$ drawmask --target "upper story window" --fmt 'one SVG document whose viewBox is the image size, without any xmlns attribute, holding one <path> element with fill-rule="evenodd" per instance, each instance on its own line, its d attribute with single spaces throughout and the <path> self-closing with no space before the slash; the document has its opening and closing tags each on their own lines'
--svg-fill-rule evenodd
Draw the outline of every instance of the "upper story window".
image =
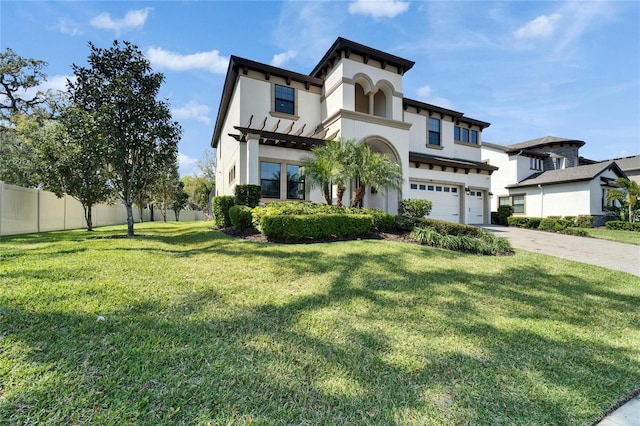
<svg viewBox="0 0 640 426">
<path fill-rule="evenodd" d="M 459 126 L 455 126 L 454 131 L 454 140 L 477 145 L 479 142 L 479 133 L 477 130 L 473 130 L 465 128 Z"/>
<path fill-rule="evenodd" d="M 440 129 L 441 123 L 439 119 L 433 118 L 429 118 L 428 142 L 429 145 L 440 145 Z"/>
<path fill-rule="evenodd" d="M 295 89 L 293 88 L 277 85 L 275 85 L 275 97 L 274 108 L 276 112 L 287 114 L 294 115 L 295 111 Z"/>
<path fill-rule="evenodd" d="M 564 162 L 562 158 L 555 158 L 555 169 L 562 169 L 564 165 Z"/>
<path fill-rule="evenodd" d="M 530 169 L 533 170 L 537 170 L 541 171 L 543 168 L 543 163 L 542 159 L 536 158 L 530 158 Z"/>
</svg>

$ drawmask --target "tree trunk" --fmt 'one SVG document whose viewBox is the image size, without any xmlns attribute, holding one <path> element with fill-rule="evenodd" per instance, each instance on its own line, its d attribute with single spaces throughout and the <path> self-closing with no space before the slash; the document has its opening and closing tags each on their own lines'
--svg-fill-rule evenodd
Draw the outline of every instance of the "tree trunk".
<svg viewBox="0 0 640 426">
<path fill-rule="evenodd" d="M 179 221 L 179 218 L 180 210 L 174 210 L 175 217 L 177 222 Z"/>
<path fill-rule="evenodd" d="M 127 236 L 129 237 L 133 237 L 134 235 L 134 223 L 133 212 L 132 203 L 129 201 L 125 201 L 126 210 L 127 214 Z"/>
<path fill-rule="evenodd" d="M 342 207 L 342 201 L 345 190 L 346 189 L 344 185 L 340 184 L 338 184 L 337 189 L 337 193 L 336 195 L 337 199 L 336 203 L 338 207 Z"/>
<path fill-rule="evenodd" d="M 354 193 L 353 198 L 353 199 L 351 203 L 351 207 L 357 207 L 360 202 L 362 202 L 363 198 L 364 198 L 365 192 L 366 187 L 364 185 L 360 185 L 360 187 L 359 185 Z"/>
<path fill-rule="evenodd" d="M 143 215 L 143 205 L 141 204 L 137 207 L 139 208 L 140 222 L 142 223 L 144 222 Z"/>
<path fill-rule="evenodd" d="M 87 231 L 91 231 L 93 230 L 92 225 L 92 210 L 91 206 L 87 206 L 83 205 L 85 219 L 87 226 Z"/>
<path fill-rule="evenodd" d="M 149 204 L 148 206 L 150 210 L 150 220 L 148 221 L 153 222 L 154 220 L 154 206 L 153 204 Z"/>
<path fill-rule="evenodd" d="M 330 192 L 330 188 L 329 184 L 325 183 L 323 185 L 323 195 L 327 204 L 328 205 L 332 205 L 332 201 Z"/>
</svg>

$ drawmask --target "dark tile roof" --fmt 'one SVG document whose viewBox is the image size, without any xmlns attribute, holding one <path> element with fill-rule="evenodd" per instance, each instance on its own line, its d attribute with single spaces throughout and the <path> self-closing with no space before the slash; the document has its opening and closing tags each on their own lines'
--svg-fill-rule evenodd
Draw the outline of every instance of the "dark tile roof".
<svg viewBox="0 0 640 426">
<path fill-rule="evenodd" d="M 511 150 L 536 148 L 553 145 L 574 144 L 580 147 L 586 143 L 583 141 L 563 138 L 552 136 L 546 136 L 539 138 L 535 139 L 510 145 L 507 147 Z"/>
<path fill-rule="evenodd" d="M 457 167 L 461 169 L 469 170 L 475 168 L 492 172 L 499 169 L 498 167 L 487 164 L 487 163 L 455 158 L 443 157 L 422 153 L 414 152 L 409 152 L 409 161 L 413 162 L 438 165 L 452 167 Z"/>
<path fill-rule="evenodd" d="M 630 156 L 621 158 L 617 158 L 610 160 L 605 161 L 614 161 L 624 172 L 635 170 L 640 170 L 640 155 Z"/>
<path fill-rule="evenodd" d="M 475 125 L 482 129 L 489 127 L 490 123 L 474 119 L 469 117 L 465 117 L 463 113 L 429 104 L 419 101 L 406 98 L 403 98 L 403 106 L 405 110 L 409 107 L 415 108 L 418 113 L 423 110 L 432 113 L 436 113 L 441 115 L 441 117 L 450 116 L 457 124 L 460 122 L 466 123 L 470 125 Z"/>
<path fill-rule="evenodd" d="M 593 179 L 607 170 L 612 169 L 615 173 L 621 177 L 627 177 L 615 162 L 609 161 L 604 163 L 598 163 L 556 170 L 552 170 L 536 173 L 516 184 L 508 185 L 507 188 L 514 188 L 574 182 L 589 180 Z"/>
<path fill-rule="evenodd" d="M 345 52 L 346 57 L 352 53 L 356 53 L 366 59 L 373 59 L 383 64 L 394 66 L 398 71 L 398 73 L 402 74 L 412 68 L 415 62 L 366 46 L 341 37 L 338 37 L 334 43 L 311 72 L 310 75 L 316 77 L 321 77 L 325 70 L 331 68 L 335 59 L 340 58 L 341 52 Z"/>
</svg>

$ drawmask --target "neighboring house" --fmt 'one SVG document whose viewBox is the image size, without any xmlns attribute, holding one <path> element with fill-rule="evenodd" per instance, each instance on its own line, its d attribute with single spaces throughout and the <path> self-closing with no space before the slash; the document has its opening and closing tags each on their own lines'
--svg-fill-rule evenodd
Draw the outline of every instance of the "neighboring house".
<svg viewBox="0 0 640 426">
<path fill-rule="evenodd" d="M 636 155 L 634 156 L 630 156 L 608 160 L 606 161 L 615 161 L 616 163 L 629 179 L 634 181 L 640 184 L 640 155 Z"/>
<path fill-rule="evenodd" d="M 311 72 L 307 75 L 232 56 L 229 64 L 211 144 L 216 150 L 218 173 L 216 183 L 216 195 L 231 195 L 237 183 L 262 185 L 264 200 L 300 200 L 323 201 L 320 190 L 310 188 L 300 164 L 303 157 L 311 155 L 311 149 L 329 139 L 352 139 L 370 146 L 373 151 L 386 154 L 401 165 L 404 182 L 400 190 L 385 190 L 383 195 L 369 189 L 363 201 L 363 206 L 378 208 L 396 215 L 399 201 L 406 198 L 430 199 L 434 204 L 430 217 L 463 223 L 487 223 L 489 219 L 489 197 L 491 177 L 496 168 L 481 161 L 482 132 L 490 123 L 467 117 L 462 113 L 406 98 L 402 94 L 404 74 L 414 66 L 413 62 L 339 37 Z"/>
<path fill-rule="evenodd" d="M 595 217 L 594 224 L 598 225 L 602 223 L 606 214 L 606 195 L 609 190 L 617 187 L 613 181 L 617 178 L 627 176 L 615 161 L 593 162 L 578 156 L 579 148 L 585 144 L 583 141 L 547 136 L 542 138 L 507 146 L 483 142 L 482 150 L 483 158 L 490 164 L 500 168 L 492 177 L 492 211 L 496 211 L 499 205 L 508 204 L 513 206 L 515 215 L 538 217 L 590 215 Z"/>
</svg>

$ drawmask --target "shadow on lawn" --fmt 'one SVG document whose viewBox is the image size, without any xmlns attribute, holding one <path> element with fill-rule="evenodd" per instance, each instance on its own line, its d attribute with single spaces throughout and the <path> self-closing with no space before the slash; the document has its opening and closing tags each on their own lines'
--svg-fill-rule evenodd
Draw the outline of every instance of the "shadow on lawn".
<svg viewBox="0 0 640 426">
<path fill-rule="evenodd" d="M 0 422 L 48 420 L 54 423 L 132 423 L 381 424 L 580 424 L 594 421 L 614 403 L 634 391 L 640 381 L 640 367 L 636 352 L 615 340 L 618 333 L 638 329 L 640 298 L 607 289 L 602 281 L 588 282 L 571 275 L 549 275 L 544 269 L 513 266 L 496 273 L 476 274 L 456 268 L 419 269 L 404 255 L 400 242 L 381 253 L 370 247 L 384 242 L 335 243 L 330 250 L 311 246 L 258 245 L 206 233 L 209 239 L 195 234 L 176 243 L 169 237 L 152 237 L 177 248 L 159 249 L 166 254 L 211 255 L 211 264 L 243 256 L 254 260 L 257 270 L 262 263 L 276 263 L 283 279 L 280 291 L 286 290 L 288 277 L 320 274 L 326 278 L 326 291 L 262 303 L 236 303 L 209 286 L 166 307 L 147 302 L 128 305 L 98 323 L 94 316 L 32 311 L 0 305 L 0 333 L 6 342 L 19 342 L 29 349 L 18 353 L 2 348 L 12 365 L 28 365 L 36 371 L 20 389 L 5 387 L 5 400 L 0 403 Z M 413 255 L 454 266 L 465 255 L 417 247 Z M 182 250 L 181 245 L 199 244 L 198 248 Z M 602 333 L 590 339 L 591 331 Z"/>
</svg>

